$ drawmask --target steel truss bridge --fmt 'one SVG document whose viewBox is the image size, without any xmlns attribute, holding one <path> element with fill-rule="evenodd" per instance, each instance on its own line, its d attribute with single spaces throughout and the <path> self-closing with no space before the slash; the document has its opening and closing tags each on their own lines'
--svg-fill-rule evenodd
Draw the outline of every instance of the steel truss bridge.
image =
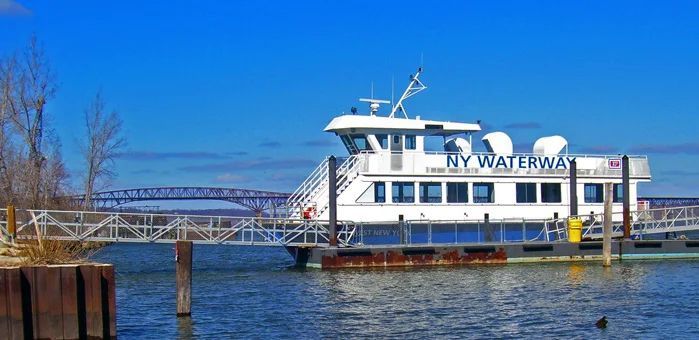
<svg viewBox="0 0 699 340">
<path fill-rule="evenodd" d="M 676 207 L 687 206 L 699 206 L 699 197 L 639 197 L 638 200 L 641 201 L 645 201 L 649 202 L 650 209 L 651 208 Z"/>
<path fill-rule="evenodd" d="M 325 247 L 329 246 L 328 222 L 308 219 L 216 216 L 134 213 L 32 210 L 17 209 L 16 237 L 20 239 L 33 239 L 38 238 L 77 241 L 131 242 L 150 243 L 170 243 L 180 240 L 189 240 L 195 243 L 260 246 L 280 246 Z M 565 219 L 546 219 L 534 220 L 516 219 L 492 220 L 487 221 L 481 220 L 441 221 L 406 221 L 401 226 L 396 222 L 368 223 L 339 222 L 337 229 L 338 242 L 340 246 L 381 245 L 398 244 L 398 233 L 404 233 L 405 244 L 434 244 L 465 243 L 458 235 L 465 233 L 476 233 L 478 242 L 502 243 L 509 242 L 551 242 L 567 240 L 567 227 Z M 678 232 L 699 231 L 699 206 L 640 210 L 631 213 L 631 235 L 635 238 L 647 238 L 653 234 L 661 236 Z M 598 239 L 602 237 L 603 215 L 583 216 L 583 238 Z M 7 228 L 7 209 L 0 209 L 0 236 L 6 238 L 11 236 Z M 620 214 L 614 214 L 612 225 L 614 236 L 620 236 L 623 230 Z M 382 240 L 375 244 L 370 236 L 390 232 L 393 241 Z M 453 234 L 453 239 L 444 237 Z"/>
<path fill-rule="evenodd" d="M 284 193 L 255 190 L 228 188 L 202 187 L 155 187 L 153 188 L 144 188 L 117 190 L 98 192 L 92 195 L 91 200 L 96 208 L 108 209 L 116 207 L 123 204 L 139 201 L 170 200 L 220 200 L 234 203 L 249 209 L 259 214 L 263 211 L 272 206 L 280 206 L 286 202 L 290 194 Z M 81 204 L 85 201 L 85 195 L 73 196 L 73 200 Z"/>
</svg>

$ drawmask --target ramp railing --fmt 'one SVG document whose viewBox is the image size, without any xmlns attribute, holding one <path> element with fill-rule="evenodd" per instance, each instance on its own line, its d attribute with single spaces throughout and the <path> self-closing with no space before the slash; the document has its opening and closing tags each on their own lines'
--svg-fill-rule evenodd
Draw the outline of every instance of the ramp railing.
<svg viewBox="0 0 699 340">
<path fill-rule="evenodd" d="M 684 207 L 646 209 L 630 212 L 631 218 L 630 233 L 634 237 L 642 238 L 647 235 L 669 233 L 673 233 L 699 230 L 699 206 L 688 206 Z M 578 215 L 583 222 L 582 238 L 601 239 L 602 237 L 604 222 L 604 214 Z M 562 240 L 567 238 L 567 219 L 557 219 L 550 224 L 550 228 L 547 229 L 547 234 L 552 235 L 551 240 Z M 612 214 L 612 237 L 623 236 L 623 212 L 616 212 Z"/>
<path fill-rule="evenodd" d="M 16 235 L 18 239 L 35 239 L 39 233 L 41 238 L 71 241 L 136 242 L 160 243 L 181 240 L 190 240 L 198 243 L 244 245 L 273 246 L 327 246 L 329 237 L 327 221 L 300 219 L 185 215 L 100 212 L 38 210 L 17 210 Z M 355 231 L 352 223 L 340 222 L 338 226 L 338 243 L 347 247 L 354 236 Z M 9 237 L 6 218 L 7 213 L 6 209 L 0 209 L 0 229 L 3 237 Z"/>
</svg>

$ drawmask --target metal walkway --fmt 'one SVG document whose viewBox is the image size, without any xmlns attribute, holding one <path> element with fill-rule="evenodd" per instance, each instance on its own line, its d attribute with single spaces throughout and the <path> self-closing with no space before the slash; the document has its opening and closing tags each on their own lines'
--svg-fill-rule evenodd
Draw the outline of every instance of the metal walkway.
<svg viewBox="0 0 699 340">
<path fill-rule="evenodd" d="M 244 217 L 206 216 L 96 212 L 33 210 L 17 210 L 17 239 L 33 239 L 37 237 L 36 229 L 40 231 L 42 238 L 75 241 L 138 242 L 161 243 L 172 243 L 178 240 L 190 240 L 196 243 L 259 246 L 325 246 L 329 245 L 327 222 L 308 220 Z M 345 246 L 348 240 L 352 239 L 355 228 L 351 225 L 340 224 L 338 228 L 338 243 Z M 3 236 L 9 236 L 6 219 L 7 213 L 6 209 L 0 209 L 3 218 L 0 222 Z"/>
<path fill-rule="evenodd" d="M 37 237 L 37 228 L 42 238 L 77 241 L 134 242 L 149 243 L 174 242 L 178 240 L 190 240 L 196 243 L 257 246 L 288 246 L 329 247 L 328 221 L 282 218 L 270 218 L 131 213 L 31 210 L 17 210 L 17 237 L 21 239 L 32 239 Z M 534 220 L 514 219 L 498 220 L 492 219 L 488 221 L 478 220 L 444 221 L 405 221 L 402 225 L 394 221 L 367 223 L 339 222 L 337 234 L 339 246 L 358 246 L 412 244 L 500 243 L 529 242 L 554 242 L 567 240 L 567 219 L 544 219 Z M 699 206 L 651 209 L 632 212 L 632 237 L 642 239 L 654 234 L 679 233 L 690 231 L 699 231 Z M 603 215 L 583 215 L 583 239 L 602 239 Z M 613 215 L 613 236 L 622 236 L 621 212 Z M 0 231 L 4 237 L 9 236 L 6 219 L 7 211 L 0 208 Z"/>
</svg>

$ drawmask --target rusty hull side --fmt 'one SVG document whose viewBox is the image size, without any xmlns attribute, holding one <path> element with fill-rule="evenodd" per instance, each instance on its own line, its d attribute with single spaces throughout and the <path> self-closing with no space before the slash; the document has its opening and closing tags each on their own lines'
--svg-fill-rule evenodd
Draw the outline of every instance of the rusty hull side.
<svg viewBox="0 0 699 340">
<path fill-rule="evenodd" d="M 507 255 L 503 247 L 481 247 L 471 250 L 461 246 L 459 247 L 407 247 L 385 248 L 343 249 L 334 248 L 313 250 L 309 259 L 311 264 L 318 260 L 321 268 L 326 269 L 336 268 L 371 267 L 427 266 L 442 265 L 487 264 L 507 264 Z"/>
</svg>

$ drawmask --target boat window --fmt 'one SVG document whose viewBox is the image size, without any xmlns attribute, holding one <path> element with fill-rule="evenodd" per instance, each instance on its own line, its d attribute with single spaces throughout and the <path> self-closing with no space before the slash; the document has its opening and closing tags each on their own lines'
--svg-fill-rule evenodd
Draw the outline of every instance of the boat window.
<svg viewBox="0 0 699 340">
<path fill-rule="evenodd" d="M 441 183 L 420 183 L 420 203 L 441 203 L 442 191 Z"/>
<path fill-rule="evenodd" d="M 561 183 L 541 183 L 541 194 L 542 196 L 541 201 L 544 203 L 562 203 L 561 194 Z"/>
<path fill-rule="evenodd" d="M 473 199 L 474 203 L 494 203 L 494 183 L 473 183 Z"/>
<path fill-rule="evenodd" d="M 410 182 L 392 182 L 392 203 L 414 203 L 414 183 Z"/>
<path fill-rule="evenodd" d="M 366 150 L 371 150 L 371 148 L 367 140 L 366 136 L 362 134 L 357 134 L 359 135 L 351 135 L 352 142 L 353 142 L 357 149 L 357 150 L 361 151 Z"/>
<path fill-rule="evenodd" d="M 399 144 L 400 142 L 400 140 L 401 136 L 399 135 L 393 135 L 393 144 Z"/>
<path fill-rule="evenodd" d="M 376 135 L 375 135 L 380 145 L 381 149 L 388 149 L 388 135 L 386 134 L 378 134 Z"/>
<path fill-rule="evenodd" d="M 622 203 L 623 201 L 623 185 L 621 184 L 614 184 L 613 191 L 613 202 L 616 203 Z"/>
<path fill-rule="evenodd" d="M 385 203 L 385 182 L 375 182 L 374 185 L 374 202 L 379 203 Z"/>
<path fill-rule="evenodd" d="M 468 203 L 468 183 L 447 183 L 447 203 Z"/>
<path fill-rule="evenodd" d="M 416 136 L 414 135 L 406 135 L 405 138 L 405 149 L 408 150 L 415 150 L 416 148 Z"/>
<path fill-rule="evenodd" d="M 347 150 L 348 150 L 349 154 L 356 154 L 359 152 L 358 151 L 354 143 L 351 138 L 347 135 L 341 135 L 341 139 Z"/>
<path fill-rule="evenodd" d="M 603 188 L 603 184 L 584 184 L 584 199 L 585 203 L 603 203 L 604 197 Z"/>
<path fill-rule="evenodd" d="M 516 183 L 516 203 L 537 203 L 536 183 Z"/>
</svg>

